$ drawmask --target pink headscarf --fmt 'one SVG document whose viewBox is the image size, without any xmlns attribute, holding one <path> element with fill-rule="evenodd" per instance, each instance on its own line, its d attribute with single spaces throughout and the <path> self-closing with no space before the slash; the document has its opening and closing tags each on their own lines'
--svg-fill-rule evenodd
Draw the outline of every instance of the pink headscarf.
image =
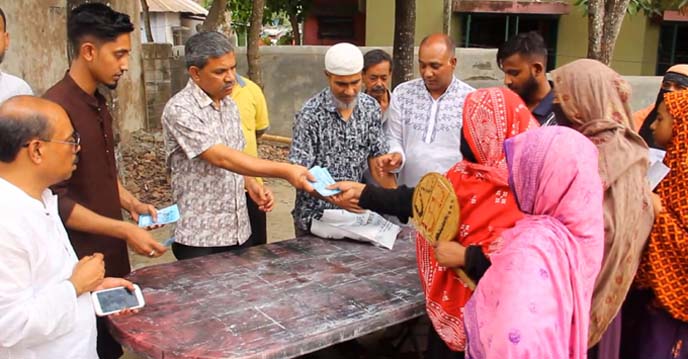
<svg viewBox="0 0 688 359">
<path fill-rule="evenodd" d="M 562 127 L 545 127 L 524 133 L 506 141 L 505 146 L 510 174 L 510 183 L 522 211 L 528 215 L 513 228 L 503 233 L 499 249 L 491 255 L 491 266 L 481 280 L 464 313 L 468 338 L 467 355 L 472 358 L 586 358 L 591 298 L 603 255 L 604 237 L 602 182 L 598 173 L 597 149 L 592 142 L 576 131 Z"/>
</svg>

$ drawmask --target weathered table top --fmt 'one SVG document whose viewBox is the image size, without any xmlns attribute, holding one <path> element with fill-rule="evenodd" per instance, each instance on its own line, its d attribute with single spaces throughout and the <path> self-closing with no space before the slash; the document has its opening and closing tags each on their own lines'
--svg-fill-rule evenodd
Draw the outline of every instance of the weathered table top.
<svg viewBox="0 0 688 359">
<path fill-rule="evenodd" d="M 425 311 L 424 299 L 418 278 L 414 241 L 409 232 L 405 230 L 398 238 L 392 251 L 350 241 L 325 240 L 315 237 L 304 237 L 248 249 L 241 253 L 227 253 L 143 268 L 132 273 L 128 278 L 142 286 L 147 305 L 138 314 L 111 318 L 111 331 L 120 342 L 138 354 L 151 358 L 290 358 L 336 344 L 421 315 Z"/>
</svg>

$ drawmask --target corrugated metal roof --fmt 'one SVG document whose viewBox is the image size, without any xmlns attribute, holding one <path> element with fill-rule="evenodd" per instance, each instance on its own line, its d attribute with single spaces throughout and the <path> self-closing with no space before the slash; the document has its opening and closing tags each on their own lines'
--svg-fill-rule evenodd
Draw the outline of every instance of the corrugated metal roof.
<svg viewBox="0 0 688 359">
<path fill-rule="evenodd" d="M 197 15 L 207 15 L 208 11 L 196 2 L 192 0 L 147 0 L 149 8 L 149 12 L 164 12 L 189 13 Z"/>
</svg>

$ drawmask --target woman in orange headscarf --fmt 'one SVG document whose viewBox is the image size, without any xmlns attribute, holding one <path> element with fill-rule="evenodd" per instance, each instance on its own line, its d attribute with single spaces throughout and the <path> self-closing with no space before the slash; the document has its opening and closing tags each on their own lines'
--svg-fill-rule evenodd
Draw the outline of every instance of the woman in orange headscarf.
<svg viewBox="0 0 688 359">
<path fill-rule="evenodd" d="M 630 336 L 625 335 L 624 339 L 628 339 L 624 344 L 629 349 L 625 355 L 629 358 L 688 358 L 688 162 L 688 90 L 666 93 L 657 107 L 657 117 L 651 127 L 656 144 L 667 151 L 663 162 L 671 169 L 668 176 L 662 180 L 655 191 L 654 204 L 656 218 L 650 237 L 636 280 L 640 288 L 647 289 L 639 313 L 635 313 L 636 323 Z"/>
</svg>

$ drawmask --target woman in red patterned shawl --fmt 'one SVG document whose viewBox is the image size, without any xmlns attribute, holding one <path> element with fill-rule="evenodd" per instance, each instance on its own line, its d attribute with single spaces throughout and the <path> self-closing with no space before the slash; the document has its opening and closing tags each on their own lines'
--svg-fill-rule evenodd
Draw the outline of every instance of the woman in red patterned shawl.
<svg viewBox="0 0 688 359">
<path fill-rule="evenodd" d="M 507 88 L 489 88 L 478 90 L 468 95 L 464 103 L 461 151 L 464 158 L 446 173 L 458 198 L 461 214 L 461 222 L 458 235 L 455 241 L 439 243 L 434 249 L 419 235 L 417 239 L 417 253 L 419 274 L 426 296 L 427 312 L 433 326 L 428 339 L 428 358 L 462 358 L 466 343 L 462 311 L 472 292 L 458 277 L 453 269 L 460 267 L 476 282 L 488 267 L 491 245 L 501 232 L 513 226 L 517 220 L 523 217 L 511 192 L 507 180 L 508 176 L 503 145 L 505 140 L 538 125 L 520 97 Z M 380 213 L 398 215 L 403 221 L 411 215 L 411 200 L 413 189 L 404 186 L 391 190 L 349 182 L 340 182 L 336 186 L 345 192 L 339 199 L 355 192 L 352 197 L 359 199 L 357 209 L 366 208 Z"/>
<path fill-rule="evenodd" d="M 462 147 L 468 146 L 467 156 L 448 171 L 446 176 L 452 184 L 458 199 L 461 213 L 461 223 L 456 241 L 439 243 L 436 248 L 431 247 L 426 240 L 419 236 L 417 243 L 417 254 L 420 278 L 426 295 L 427 312 L 437 334 L 452 351 L 464 351 L 466 342 L 463 321 L 463 308 L 472 292 L 450 268 L 463 267 L 472 277 L 476 271 L 473 265 L 465 268 L 465 255 L 475 258 L 489 257 L 491 243 L 499 237 L 502 231 L 512 227 L 523 216 L 508 186 L 508 173 L 503 145 L 505 140 L 529 129 L 537 127 L 537 123 L 518 95 L 506 88 L 491 88 L 477 91 L 466 97 L 463 114 Z"/>
</svg>

